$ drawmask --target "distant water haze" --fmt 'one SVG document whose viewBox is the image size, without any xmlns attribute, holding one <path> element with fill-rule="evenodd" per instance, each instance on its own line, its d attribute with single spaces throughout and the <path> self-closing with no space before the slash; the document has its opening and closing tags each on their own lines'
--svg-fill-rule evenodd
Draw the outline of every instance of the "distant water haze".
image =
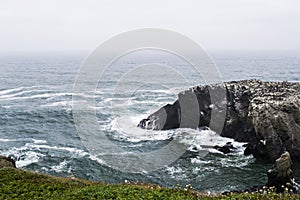
<svg viewBox="0 0 300 200">
<path fill-rule="evenodd" d="M 25 2 L 18 0 L 1 1 L 0 12 L 0 28 L 1 32 L 0 43 L 0 51 L 60 51 L 85 50 L 90 51 L 114 35 L 140 28 L 159 28 L 172 30 L 186 35 L 209 50 L 300 50 L 300 28 L 299 24 L 300 18 L 299 8 L 300 4 L 299 0 L 243 0 L 229 0 L 225 1 L 217 0 L 204 1 L 200 0 L 181 1 L 173 0 L 161 1 L 157 0 L 142 2 L 138 0 L 116 1 L 105 0 L 99 1 L 90 0 L 84 1 L 64 0 L 66 1 L 47 0 L 43 1 L 29 0 Z"/>
</svg>

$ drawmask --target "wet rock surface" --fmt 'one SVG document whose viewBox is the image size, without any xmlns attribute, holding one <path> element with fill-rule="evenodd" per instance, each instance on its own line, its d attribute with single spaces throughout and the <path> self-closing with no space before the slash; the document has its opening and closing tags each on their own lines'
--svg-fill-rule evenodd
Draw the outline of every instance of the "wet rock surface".
<svg viewBox="0 0 300 200">
<path fill-rule="evenodd" d="M 217 145 L 213 146 L 213 148 L 223 153 L 223 154 L 227 154 L 232 152 L 238 148 L 234 147 L 232 143 L 230 142 L 226 143 L 225 145 L 221 146 Z"/>
<path fill-rule="evenodd" d="M 142 128 L 158 130 L 164 130 L 182 127 L 194 128 L 201 127 L 209 127 L 214 130 L 214 124 L 223 125 L 223 129 L 218 133 L 222 136 L 232 138 L 238 141 L 248 143 L 244 154 L 253 154 L 256 158 L 273 163 L 284 151 L 290 152 L 291 159 L 300 161 L 300 83 L 282 82 L 265 82 L 257 80 L 244 80 L 242 81 L 234 81 L 216 85 L 198 86 L 180 93 L 177 100 L 172 104 L 168 104 L 149 116 L 148 118 L 141 120 L 138 126 Z M 223 93 L 218 91 L 225 91 L 225 97 L 219 101 L 215 102 L 211 100 L 216 95 Z M 194 96 L 197 100 L 197 106 L 192 100 Z M 218 117 L 212 118 L 213 114 Z M 188 114 L 193 112 L 193 116 Z M 219 121 L 214 119 L 221 119 Z"/>
</svg>

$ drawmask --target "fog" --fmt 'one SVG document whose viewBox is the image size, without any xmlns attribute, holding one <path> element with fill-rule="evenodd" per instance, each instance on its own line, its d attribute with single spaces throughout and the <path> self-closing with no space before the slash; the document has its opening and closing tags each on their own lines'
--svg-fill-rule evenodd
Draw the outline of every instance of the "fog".
<svg viewBox="0 0 300 200">
<path fill-rule="evenodd" d="M 42 1 L 34 0 L 21 1 L 12 0 L 8 1 L 0 0 L 0 51 L 4 52 L 9 51 L 90 51 L 95 48 L 102 42 L 117 34 L 130 30 L 147 27 L 168 29 L 184 34 L 197 42 L 209 50 L 300 50 L 300 1 L 294 0 L 210 0 L 205 1 L 197 0 L 178 1 L 172 0 L 153 0 L 149 1 L 133 0 L 120 0 L 82 1 L 66 0 L 62 1 L 46 0 Z"/>
</svg>

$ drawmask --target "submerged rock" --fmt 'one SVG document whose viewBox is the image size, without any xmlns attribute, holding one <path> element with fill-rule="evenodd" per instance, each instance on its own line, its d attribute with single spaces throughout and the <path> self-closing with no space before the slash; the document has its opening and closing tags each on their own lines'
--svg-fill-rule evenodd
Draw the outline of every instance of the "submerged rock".
<svg viewBox="0 0 300 200">
<path fill-rule="evenodd" d="M 16 165 L 14 160 L 8 157 L 2 156 L 0 154 L 0 168 L 9 167 L 17 168 L 16 167 Z"/>
<path fill-rule="evenodd" d="M 182 127 L 192 128 L 203 127 L 209 127 L 214 130 L 213 124 L 224 124 L 223 128 L 220 132 L 221 136 L 232 138 L 240 142 L 248 142 L 245 154 L 252 154 L 257 158 L 270 162 L 274 162 L 284 151 L 289 151 L 292 159 L 300 161 L 300 83 L 280 82 L 264 82 L 257 80 L 245 80 L 243 81 L 235 81 L 217 85 L 198 86 L 186 91 L 180 93 L 177 100 L 172 104 L 168 104 L 149 116 L 148 118 L 141 120 L 138 126 L 142 128 L 158 130 L 164 130 Z M 216 102 L 212 103 L 210 95 L 219 90 L 225 90 L 226 95 L 224 101 Z M 225 121 L 215 121 L 211 120 L 213 112 L 220 116 L 224 113 Z M 194 96 L 196 97 L 198 105 L 195 106 L 195 102 L 189 100 Z M 185 113 L 193 113 L 193 115 L 183 115 Z"/>
<path fill-rule="evenodd" d="M 234 147 L 232 143 L 230 142 L 229 142 L 227 143 L 223 146 L 221 146 L 217 145 L 213 146 L 213 148 L 225 154 L 226 154 L 230 153 L 238 148 Z"/>
</svg>

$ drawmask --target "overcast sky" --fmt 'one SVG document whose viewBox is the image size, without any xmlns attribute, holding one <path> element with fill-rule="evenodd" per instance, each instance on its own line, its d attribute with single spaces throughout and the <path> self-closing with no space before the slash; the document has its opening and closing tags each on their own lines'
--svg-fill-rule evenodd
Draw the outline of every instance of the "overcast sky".
<svg viewBox="0 0 300 200">
<path fill-rule="evenodd" d="M 300 0 L 183 0 L 179 1 L 171 0 L 97 0 L 93 1 L 89 0 L 76 1 L 72 0 L 61 0 L 57 1 L 51 0 L 19 0 L 0 0 L 0 51 L 81 51 L 79 50 L 90 51 L 102 42 L 116 34 L 135 29 L 149 27 L 170 29 L 181 33 L 191 38 L 209 50 L 300 50 Z"/>
</svg>

